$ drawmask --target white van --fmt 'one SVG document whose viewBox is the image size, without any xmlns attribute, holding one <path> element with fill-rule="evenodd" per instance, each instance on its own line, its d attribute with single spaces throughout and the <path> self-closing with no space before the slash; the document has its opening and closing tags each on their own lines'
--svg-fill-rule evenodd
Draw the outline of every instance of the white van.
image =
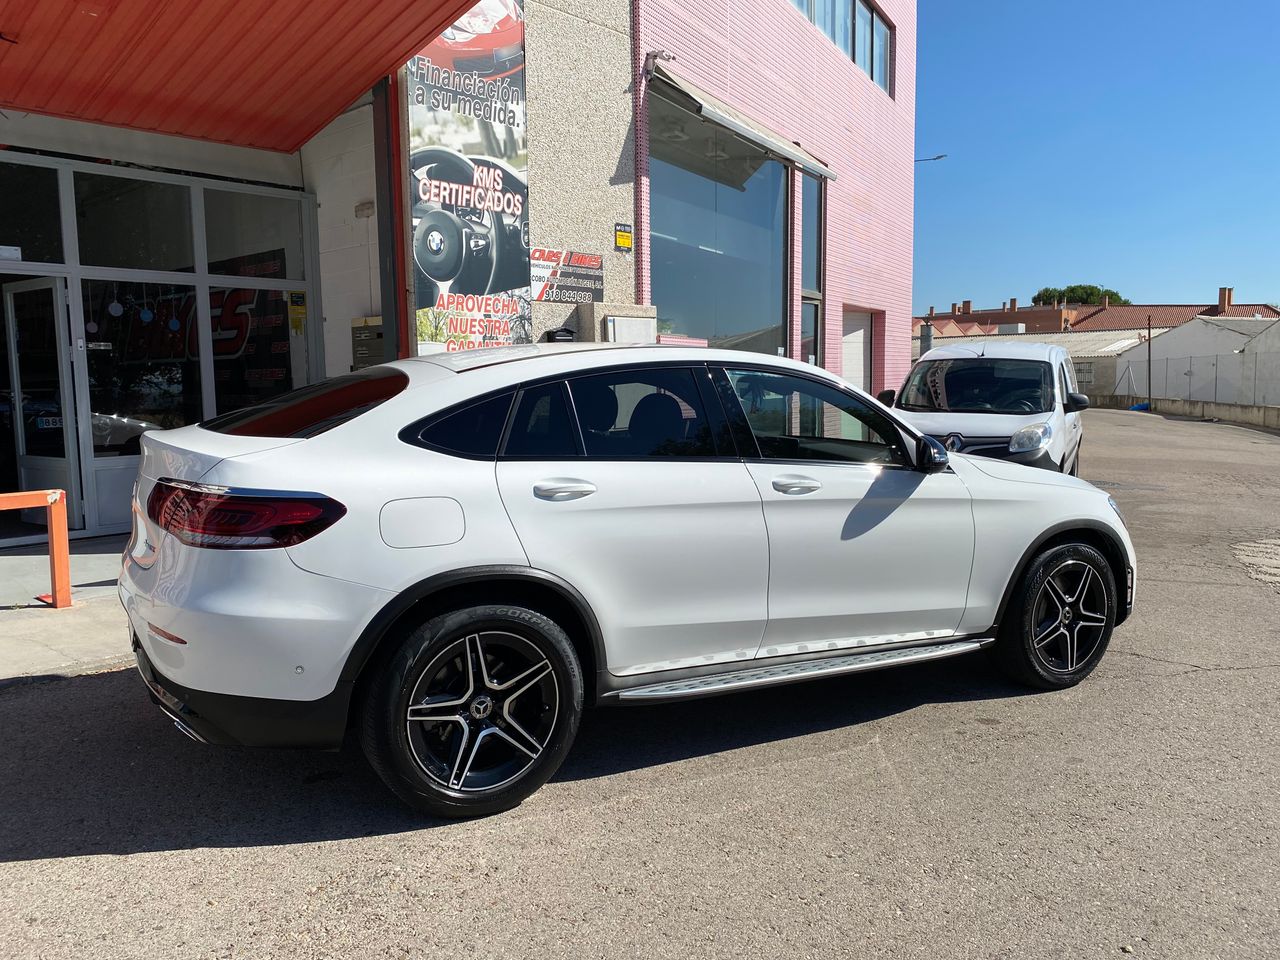
<svg viewBox="0 0 1280 960">
<path fill-rule="evenodd" d="M 1061 346 L 993 340 L 989 343 L 971 343 L 938 347 L 921 356 L 909 373 L 900 392 L 882 391 L 878 398 L 910 421 L 913 426 L 939 440 L 950 451 L 1002 459 L 1077 475 L 1082 434 L 1081 412 L 1089 406 L 1088 398 L 1077 391 L 1070 354 Z"/>
</svg>

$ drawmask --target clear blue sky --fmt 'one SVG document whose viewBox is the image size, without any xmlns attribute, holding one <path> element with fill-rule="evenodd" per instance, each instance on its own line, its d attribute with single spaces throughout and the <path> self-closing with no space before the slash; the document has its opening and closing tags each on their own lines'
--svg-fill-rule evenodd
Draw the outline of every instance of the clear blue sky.
<svg viewBox="0 0 1280 960">
<path fill-rule="evenodd" d="M 916 157 L 947 153 L 945 161 L 916 164 L 915 314 L 968 298 L 978 307 L 997 307 L 1011 296 L 1026 304 L 1041 286 L 1094 283 L 1113 288 L 1135 302 L 1214 303 L 1219 285 L 1234 286 L 1236 302 L 1280 302 L 1280 1 L 1224 0 L 1215 3 L 1147 0 L 986 0 L 919 0 Z"/>
</svg>

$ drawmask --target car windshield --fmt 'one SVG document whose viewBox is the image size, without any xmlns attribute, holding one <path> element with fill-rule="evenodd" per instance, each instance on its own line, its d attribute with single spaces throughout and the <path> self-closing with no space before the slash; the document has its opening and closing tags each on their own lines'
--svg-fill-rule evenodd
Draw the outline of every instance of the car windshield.
<svg viewBox="0 0 1280 960">
<path fill-rule="evenodd" d="M 1048 362 L 1020 359 L 968 357 L 919 362 L 912 370 L 905 384 L 898 404 L 902 409 L 927 412 L 955 412 L 1021 415 L 1049 412 L 1053 409 L 1054 397 L 1052 367 Z"/>
</svg>

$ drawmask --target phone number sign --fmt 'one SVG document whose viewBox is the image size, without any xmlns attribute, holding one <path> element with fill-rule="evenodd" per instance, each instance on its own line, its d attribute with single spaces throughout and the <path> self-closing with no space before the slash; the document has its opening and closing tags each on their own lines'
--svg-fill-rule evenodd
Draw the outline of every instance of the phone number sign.
<svg viewBox="0 0 1280 960">
<path fill-rule="evenodd" d="M 602 255 L 567 250 L 533 247 L 530 251 L 530 269 L 533 300 L 540 302 L 583 303 L 604 301 L 604 272 Z"/>
</svg>

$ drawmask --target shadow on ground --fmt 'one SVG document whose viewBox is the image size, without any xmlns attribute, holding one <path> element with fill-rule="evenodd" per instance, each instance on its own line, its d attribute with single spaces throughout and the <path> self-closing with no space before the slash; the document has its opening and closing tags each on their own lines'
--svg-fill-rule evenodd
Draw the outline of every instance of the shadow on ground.
<svg viewBox="0 0 1280 960">
<path fill-rule="evenodd" d="M 377 780 L 353 745 L 338 753 L 255 750 L 198 745 L 180 734 L 150 702 L 132 669 L 12 687 L 0 695 L 0 862 L 149 851 L 287 844 L 399 833 L 441 825 L 402 806 Z M 577 742 L 555 780 L 582 781 L 871 721 L 928 703 L 998 699 L 1025 692 L 999 681 L 981 656 L 678 704 L 601 709 L 587 712 Z"/>
</svg>

